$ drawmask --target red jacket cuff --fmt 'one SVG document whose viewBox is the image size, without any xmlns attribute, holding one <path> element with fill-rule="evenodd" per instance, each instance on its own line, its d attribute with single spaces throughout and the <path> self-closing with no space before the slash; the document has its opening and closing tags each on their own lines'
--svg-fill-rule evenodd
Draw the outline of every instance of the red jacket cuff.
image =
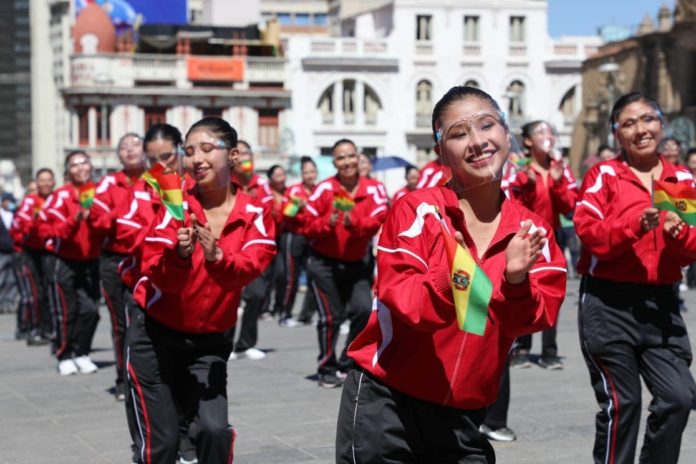
<svg viewBox="0 0 696 464">
<path fill-rule="evenodd" d="M 512 300 L 517 300 L 524 299 L 532 295 L 531 288 L 531 284 L 529 274 L 523 283 L 516 284 L 510 283 L 507 278 L 504 272 L 500 289 L 501 294 L 507 299 Z"/>
<path fill-rule="evenodd" d="M 435 289 L 440 293 L 447 296 L 447 292 L 451 292 L 452 285 L 451 284 L 451 273 L 449 269 L 443 266 L 438 266 L 433 268 L 430 272 L 432 275 L 432 281 Z"/>
</svg>

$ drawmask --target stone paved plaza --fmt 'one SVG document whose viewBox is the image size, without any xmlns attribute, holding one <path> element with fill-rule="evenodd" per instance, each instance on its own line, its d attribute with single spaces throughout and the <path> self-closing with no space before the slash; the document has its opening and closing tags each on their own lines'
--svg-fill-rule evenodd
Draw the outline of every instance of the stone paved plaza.
<svg viewBox="0 0 696 464">
<path fill-rule="evenodd" d="M 102 317 L 95 340 L 93 358 L 100 366 L 100 371 L 93 375 L 62 378 L 56 373 L 56 364 L 46 347 L 29 347 L 13 340 L 14 315 L 0 314 L 0 464 L 64 464 L 130 463 L 129 438 L 122 403 L 115 402 L 108 390 L 114 382 L 113 354 L 110 345 L 108 315 L 102 307 Z M 237 360 L 229 363 L 229 407 L 231 419 L 238 432 L 234 462 L 243 464 L 333 463 L 333 441 L 340 390 L 320 389 L 312 378 L 317 349 L 316 334 L 314 327 L 280 328 L 274 321 L 262 321 L 260 325 L 260 348 L 268 350 L 268 357 L 262 361 Z M 567 298 L 561 313 L 558 338 L 560 354 L 565 357 L 565 370 L 546 371 L 538 367 L 512 371 L 512 398 L 508 425 L 518 433 L 518 441 L 507 444 L 495 443 L 499 463 L 530 464 L 591 463 L 594 415 L 597 409 L 577 340 L 577 281 L 571 281 Z M 696 426 L 693 418 L 684 435 L 681 457 L 683 463 L 696 462 Z M 684 293 L 690 311 L 684 316 L 692 334 L 696 332 L 696 291 Z M 538 352 L 541 338 L 536 335 L 532 352 Z M 644 394 L 644 411 L 649 397 Z"/>
</svg>

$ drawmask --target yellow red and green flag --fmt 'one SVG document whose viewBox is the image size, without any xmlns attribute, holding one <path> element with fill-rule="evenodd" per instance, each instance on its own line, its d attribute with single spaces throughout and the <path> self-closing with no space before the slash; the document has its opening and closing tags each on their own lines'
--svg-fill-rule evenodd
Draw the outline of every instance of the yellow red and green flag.
<svg viewBox="0 0 696 464">
<path fill-rule="evenodd" d="M 152 168 L 143 174 L 143 178 L 159 195 L 164 206 L 173 218 L 183 221 L 184 219 L 183 197 L 181 179 L 178 173 L 172 171 L 168 173 L 162 164 L 158 163 Z"/>
<path fill-rule="evenodd" d="M 289 217 L 296 217 L 300 209 L 299 202 L 300 204 L 300 199 L 296 196 L 292 195 L 283 210 L 283 215 Z"/>
<path fill-rule="evenodd" d="M 686 223 L 691 226 L 696 225 L 696 188 L 688 184 L 667 182 L 657 180 L 653 180 L 653 200 L 655 208 L 666 211 L 673 211 Z"/>
<path fill-rule="evenodd" d="M 340 211 L 349 212 L 353 209 L 355 205 L 355 201 L 349 196 L 344 192 L 338 191 L 334 197 L 333 206 Z"/>
<path fill-rule="evenodd" d="M 459 328 L 463 331 L 481 336 L 484 335 L 488 316 L 488 308 L 493 289 L 491 281 L 466 249 L 459 244 L 449 232 L 442 218 L 440 223 L 445 244 L 446 253 L 449 264 L 454 304 Z"/>
<path fill-rule="evenodd" d="M 79 202 L 83 208 L 89 209 L 92 206 L 96 192 L 96 187 L 94 183 L 90 181 L 83 184 L 78 187 L 78 192 Z"/>
</svg>

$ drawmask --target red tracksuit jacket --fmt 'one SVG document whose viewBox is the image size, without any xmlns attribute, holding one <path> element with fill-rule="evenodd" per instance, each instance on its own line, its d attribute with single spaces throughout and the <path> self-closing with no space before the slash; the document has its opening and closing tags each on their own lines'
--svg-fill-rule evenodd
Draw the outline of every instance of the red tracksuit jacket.
<svg viewBox="0 0 696 464">
<path fill-rule="evenodd" d="M 517 171 L 509 180 L 509 192 L 513 198 L 520 201 L 524 206 L 538 214 L 556 230 L 560 227 L 559 214 L 566 215 L 574 210 L 577 198 L 577 182 L 569 169 L 565 167 L 560 180 L 556 181 L 548 174 L 545 186 L 541 173 L 530 164 L 529 168 L 535 172 L 536 182 L 532 183 L 527 173 L 521 170 Z"/>
<path fill-rule="evenodd" d="M 223 259 L 214 263 L 206 262 L 200 245 L 196 245 L 192 258 L 181 259 L 176 251 L 177 241 L 177 229 L 183 226 L 180 221 L 172 219 L 164 207 L 160 208 L 156 218 L 142 244 L 142 255 L 141 276 L 134 289 L 134 299 L 151 316 L 165 326 L 186 333 L 216 333 L 225 331 L 235 325 L 243 287 L 259 276 L 272 260 L 276 249 L 274 224 L 268 210 L 253 204 L 249 196 L 238 190 L 235 204 L 222 231 L 218 244 L 223 253 Z M 195 213 L 201 226 L 206 223 L 205 214 L 192 188 L 184 192 L 186 212 L 185 226 L 190 227 L 190 214 Z"/>
<path fill-rule="evenodd" d="M 47 201 L 38 194 L 30 194 L 25 197 L 19 207 L 13 219 L 10 234 L 16 246 L 28 248 L 39 251 L 45 249 L 45 244 L 38 232 L 38 218 L 39 212 Z"/>
<path fill-rule="evenodd" d="M 673 239 L 663 232 L 664 212 L 657 230 L 644 233 L 641 228 L 640 219 L 643 211 L 652 205 L 651 194 L 621 158 L 602 162 L 592 167 L 585 176 L 574 216 L 575 229 L 582 243 L 582 252 L 577 272 L 612 281 L 653 284 L 671 284 L 682 279 L 680 267 L 687 265 L 695 259 L 693 242 L 695 233 L 692 227 L 686 227 L 678 239 Z M 660 181 L 693 184 L 692 174 L 677 169 L 660 157 L 663 169 Z"/>
<path fill-rule="evenodd" d="M 417 189 L 439 186 L 451 176 L 449 168 L 440 163 L 439 160 L 434 160 L 425 164 L 419 171 L 419 179 L 417 185 Z"/>
<path fill-rule="evenodd" d="M 48 237 L 47 249 L 54 252 L 61 258 L 73 260 L 90 260 L 98 258 L 102 244 L 101 237 L 92 226 L 89 220 L 76 221 L 77 212 L 83 207 L 79 204 L 77 189 L 70 183 L 54 191 L 50 205 L 45 211 L 46 220 L 39 223 L 39 236 Z"/>
<path fill-rule="evenodd" d="M 89 220 L 94 230 L 104 237 L 103 248 L 108 251 L 126 255 L 129 251 L 128 243 L 119 241 L 117 233 L 116 220 L 129 204 L 134 183 L 136 183 L 121 171 L 116 173 L 104 176 L 97 186 L 94 201 L 90 211 Z"/>
<path fill-rule="evenodd" d="M 355 206 L 350 213 L 352 221 L 351 225 L 346 227 L 343 222 L 343 214 L 339 214 L 336 226 L 330 226 L 329 217 L 334 208 L 332 204 L 337 193 L 342 192 L 347 196 L 336 175 L 319 183 L 306 206 L 307 212 L 303 229 L 304 233 L 310 241 L 310 247 L 319 254 L 335 259 L 352 262 L 360 261 L 365 255 L 369 244 L 372 238 L 379 230 L 386 217 L 389 201 L 380 194 L 377 187 L 368 180 L 361 177 L 354 198 Z"/>
<path fill-rule="evenodd" d="M 349 355 L 363 368 L 392 388 L 423 400 L 462 409 L 478 409 L 489 405 L 496 400 L 502 370 L 515 337 L 543 330 L 554 325 L 566 290 L 566 262 L 545 221 L 516 202 L 506 199 L 502 203 L 500 224 L 488 249 L 480 257 L 467 231 L 464 219 L 455 194 L 448 187 L 435 187 L 416 191 L 400 200 L 391 211 L 383 227 L 377 254 L 378 274 L 373 311 L 366 327 L 350 346 Z M 463 332 L 458 328 L 451 287 L 450 266 L 447 259 L 438 210 L 443 217 L 451 233 L 460 230 L 473 257 L 491 280 L 493 291 L 488 310 L 488 322 L 483 336 Z M 524 282 L 518 285 L 509 284 L 503 275 L 506 265 L 505 250 L 510 239 L 518 232 L 521 222 L 527 219 L 547 230 L 548 245 Z"/>
</svg>

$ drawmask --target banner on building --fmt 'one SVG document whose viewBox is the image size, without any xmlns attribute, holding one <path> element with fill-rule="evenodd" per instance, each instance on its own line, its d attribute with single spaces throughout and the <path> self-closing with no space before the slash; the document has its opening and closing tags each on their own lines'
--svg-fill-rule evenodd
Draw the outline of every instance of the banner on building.
<svg viewBox="0 0 696 464">
<path fill-rule="evenodd" d="M 183 25 L 188 23 L 188 9 L 187 0 L 74 0 L 74 10 L 76 18 L 88 4 L 95 3 L 105 10 L 117 28 L 137 28 L 143 24 L 160 24 Z"/>
<path fill-rule="evenodd" d="M 242 81 L 244 77 L 244 73 L 245 63 L 244 59 L 231 57 L 218 58 L 197 56 L 187 56 L 187 73 L 189 81 L 224 81 L 228 82 L 237 81 Z"/>
</svg>

